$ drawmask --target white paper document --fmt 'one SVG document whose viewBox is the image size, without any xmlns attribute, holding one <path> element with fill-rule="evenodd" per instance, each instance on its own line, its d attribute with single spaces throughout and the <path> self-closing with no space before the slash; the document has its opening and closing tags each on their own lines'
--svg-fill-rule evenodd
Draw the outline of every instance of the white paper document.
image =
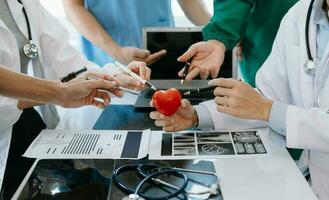
<svg viewBox="0 0 329 200">
<path fill-rule="evenodd" d="M 128 131 L 108 130 L 104 131 L 96 130 L 64 131 L 56 130 L 43 130 L 30 146 L 24 155 L 26 157 L 42 159 L 140 159 L 149 156 L 149 160 L 172 159 L 209 159 L 225 157 L 244 157 L 252 155 L 264 155 L 268 153 L 268 147 L 264 142 L 259 132 L 253 130 L 245 131 L 227 132 L 205 131 L 188 131 L 173 133 L 166 133 L 162 131 L 152 131 L 148 130 L 140 131 Z"/>
<path fill-rule="evenodd" d="M 126 131 L 108 130 L 104 131 L 96 130 L 79 130 L 75 131 L 47 130 L 43 130 L 30 146 L 23 156 L 32 158 L 47 159 L 139 159 L 147 156 L 147 149 L 143 148 L 149 144 L 150 130 L 140 131 Z"/>
</svg>

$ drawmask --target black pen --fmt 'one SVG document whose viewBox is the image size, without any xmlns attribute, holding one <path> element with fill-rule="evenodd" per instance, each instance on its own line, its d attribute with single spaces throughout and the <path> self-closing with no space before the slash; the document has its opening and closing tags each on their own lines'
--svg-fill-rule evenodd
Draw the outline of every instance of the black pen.
<svg viewBox="0 0 329 200">
<path fill-rule="evenodd" d="M 188 96 L 194 94 L 196 94 L 207 91 L 211 91 L 216 90 L 214 89 L 218 86 L 210 86 L 208 87 L 195 89 L 188 91 L 182 94 L 185 96 Z"/>
<path fill-rule="evenodd" d="M 182 78 L 181 83 L 182 85 L 187 75 L 192 61 L 194 57 L 194 56 L 190 58 L 186 63 L 184 67 L 183 75 Z"/>
<path fill-rule="evenodd" d="M 88 70 L 87 69 L 86 67 L 83 68 L 77 71 L 71 73 L 67 75 L 60 79 L 62 83 L 71 81 L 72 79 L 76 78 L 76 76 Z"/>
</svg>

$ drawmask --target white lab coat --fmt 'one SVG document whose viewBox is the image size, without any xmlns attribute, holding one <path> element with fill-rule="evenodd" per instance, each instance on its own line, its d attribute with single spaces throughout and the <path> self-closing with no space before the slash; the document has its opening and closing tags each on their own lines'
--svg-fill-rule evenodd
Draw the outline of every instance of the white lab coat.
<svg viewBox="0 0 329 200">
<path fill-rule="evenodd" d="M 305 149 L 308 163 L 310 168 L 313 189 L 320 199 L 329 199 L 329 115 L 328 111 L 329 107 L 329 44 L 318 67 L 315 77 L 304 72 L 304 66 L 308 59 L 306 51 L 305 40 L 305 29 L 306 15 L 310 0 L 301 0 L 292 8 L 284 18 L 282 22 L 274 43 L 271 54 L 257 73 L 256 82 L 257 86 L 267 98 L 288 104 L 286 127 L 286 139 L 288 147 Z M 215 125 L 216 129 L 241 128 L 248 128 L 261 126 L 265 122 L 242 120 L 217 112 L 213 101 L 203 103 L 210 112 Z M 313 22 L 314 15 L 312 15 L 310 26 L 310 41 L 312 56 L 316 55 L 316 26 Z M 317 0 L 317 4 L 322 6 L 323 0 Z M 318 103 L 318 97 L 320 101 L 320 106 Z M 322 41 L 329 43 L 329 41 Z"/>
<path fill-rule="evenodd" d="M 22 0 L 26 10 L 30 23 L 32 34 L 32 38 L 34 42 L 40 49 L 39 60 L 43 67 L 43 74 L 46 79 L 57 79 L 67 74 L 77 70 L 83 66 L 87 66 L 88 70 L 99 70 L 98 66 L 88 61 L 74 48 L 69 43 L 69 34 L 56 19 L 49 14 L 40 4 L 38 0 Z M 18 100 L 0 96 L 0 187 L 1 187 L 6 164 L 11 137 L 12 127 L 19 118 L 22 112 L 17 107 Z M 1 19 L 0 21 L 0 64 L 18 72 L 20 72 L 20 63 L 19 52 L 16 40 L 14 36 L 5 25 Z M 23 14 L 21 5 L 15 0 L 8 0 L 8 3 L 16 22 L 23 33 L 27 36 L 27 30 L 26 21 Z"/>
</svg>

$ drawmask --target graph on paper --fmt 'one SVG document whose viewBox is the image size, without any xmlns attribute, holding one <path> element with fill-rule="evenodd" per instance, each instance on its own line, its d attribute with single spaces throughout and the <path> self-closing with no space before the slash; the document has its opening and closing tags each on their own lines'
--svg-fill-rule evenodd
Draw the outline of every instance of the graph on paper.
<svg viewBox="0 0 329 200">
<path fill-rule="evenodd" d="M 45 130 L 40 133 L 40 134 L 30 146 L 24 155 L 26 157 L 45 159 L 97 159 L 112 159 L 127 158 L 136 159 L 143 155 L 139 153 L 143 137 L 149 136 L 141 131 L 99 131 L 93 130 L 67 131 Z M 145 141 L 149 141 L 146 138 Z"/>
</svg>

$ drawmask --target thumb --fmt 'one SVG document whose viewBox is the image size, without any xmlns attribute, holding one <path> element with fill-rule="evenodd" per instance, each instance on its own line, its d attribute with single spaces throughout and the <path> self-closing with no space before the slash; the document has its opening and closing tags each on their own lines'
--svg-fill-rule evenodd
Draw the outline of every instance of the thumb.
<svg viewBox="0 0 329 200">
<path fill-rule="evenodd" d="M 197 50 L 195 46 L 193 44 L 186 52 L 177 59 L 179 62 L 186 62 L 191 58 L 197 53 Z"/>
<path fill-rule="evenodd" d="M 182 108 L 186 108 L 191 105 L 190 104 L 190 103 L 187 99 L 183 99 L 181 102 L 181 106 Z"/>
<path fill-rule="evenodd" d="M 136 48 L 134 52 L 134 57 L 136 58 L 143 59 L 147 58 L 150 54 L 150 51 Z"/>
</svg>

